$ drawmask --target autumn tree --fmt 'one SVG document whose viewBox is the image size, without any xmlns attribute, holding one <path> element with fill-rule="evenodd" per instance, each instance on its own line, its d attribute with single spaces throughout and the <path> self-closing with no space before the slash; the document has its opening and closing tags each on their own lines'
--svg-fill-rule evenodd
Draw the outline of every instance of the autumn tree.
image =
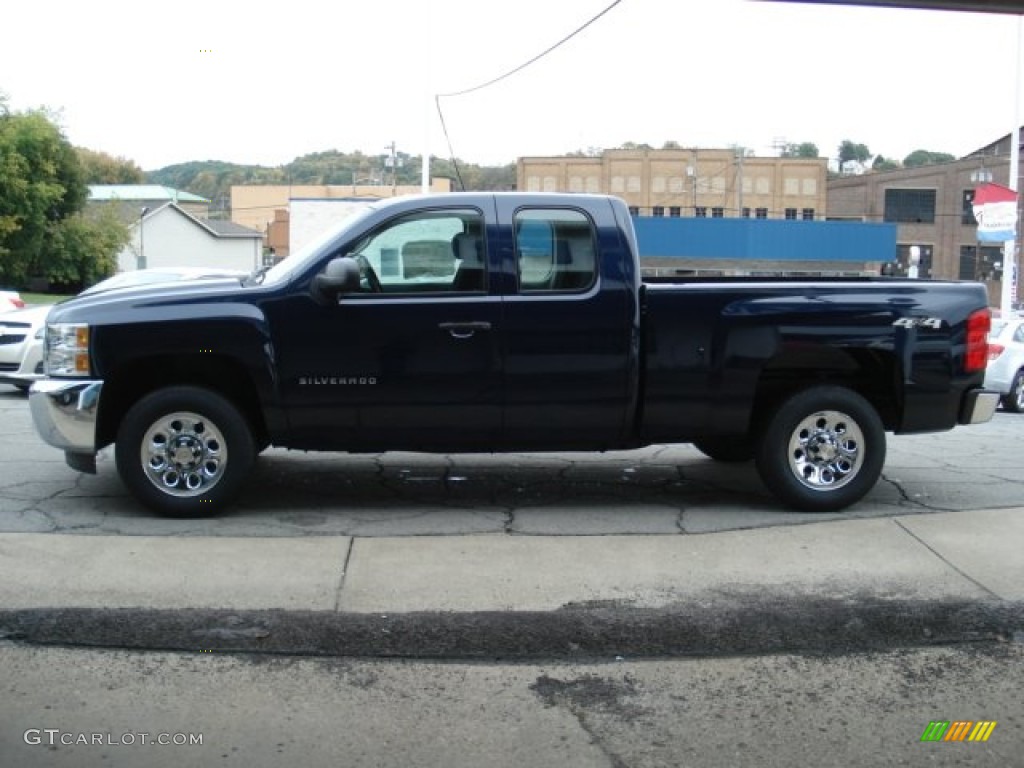
<svg viewBox="0 0 1024 768">
<path fill-rule="evenodd" d="M 116 157 L 104 152 L 96 151 L 76 146 L 75 150 L 82 168 L 85 183 L 109 185 L 118 184 L 139 184 L 144 183 L 145 177 L 141 168 L 133 161 L 123 157 Z"/>
</svg>

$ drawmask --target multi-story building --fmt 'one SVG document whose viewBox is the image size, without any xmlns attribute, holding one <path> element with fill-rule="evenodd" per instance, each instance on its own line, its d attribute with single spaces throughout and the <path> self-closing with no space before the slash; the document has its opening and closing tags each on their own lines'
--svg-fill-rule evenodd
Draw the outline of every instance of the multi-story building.
<svg viewBox="0 0 1024 768">
<path fill-rule="evenodd" d="M 912 246 L 916 246 L 920 258 L 919 276 L 949 279 L 978 280 L 986 283 L 994 304 L 998 303 L 1004 260 L 1002 243 L 980 243 L 977 239 L 977 225 L 972 213 L 973 191 L 983 182 L 992 182 L 1009 186 L 1010 135 L 952 162 L 835 178 L 828 182 L 827 218 L 873 222 L 896 223 L 899 271 L 907 274 Z"/>
<path fill-rule="evenodd" d="M 518 159 L 517 172 L 518 189 L 528 191 L 601 193 L 614 194 L 624 199 L 635 215 L 659 217 L 755 218 L 766 219 L 813 220 L 825 218 L 827 160 L 823 158 L 767 157 L 748 156 L 740 149 L 690 149 L 609 149 L 596 156 L 523 157 Z"/>
</svg>

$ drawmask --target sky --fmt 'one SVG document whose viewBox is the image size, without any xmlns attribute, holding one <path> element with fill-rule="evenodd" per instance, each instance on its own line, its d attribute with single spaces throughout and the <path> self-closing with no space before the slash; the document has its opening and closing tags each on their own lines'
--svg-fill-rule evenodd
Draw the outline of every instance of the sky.
<svg viewBox="0 0 1024 768">
<path fill-rule="evenodd" d="M 8 4 L 0 24 L 0 89 L 12 110 L 48 108 L 73 144 L 131 159 L 145 170 L 198 159 L 276 166 L 308 153 L 330 150 L 384 154 L 393 141 L 400 152 L 449 156 L 434 97 L 470 89 L 517 68 L 613 4 L 611 0 L 216 0 L 140 3 L 134 0 L 40 0 Z M 834 156 L 843 139 L 867 145 L 871 152 L 900 160 L 916 148 L 963 155 L 1009 133 L 1016 118 L 1019 22 L 1016 16 L 738 0 L 621 0 L 594 23 L 549 54 L 504 80 L 466 95 L 439 98 L 453 151 L 463 161 L 489 165 L 511 163 L 519 156 L 552 155 L 631 142 L 705 148 L 744 146 L 757 155 L 773 155 L 778 142 L 814 142 L 824 156 Z"/>
</svg>

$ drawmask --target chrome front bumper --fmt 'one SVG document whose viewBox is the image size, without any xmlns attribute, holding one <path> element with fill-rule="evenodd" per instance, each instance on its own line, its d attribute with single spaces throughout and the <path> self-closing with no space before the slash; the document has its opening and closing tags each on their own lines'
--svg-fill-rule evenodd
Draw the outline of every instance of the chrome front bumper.
<svg viewBox="0 0 1024 768">
<path fill-rule="evenodd" d="M 991 420 L 999 403 L 1000 393 L 981 389 L 973 389 L 966 393 L 962 402 L 959 423 L 965 425 L 983 423 Z"/>
<path fill-rule="evenodd" d="M 88 471 L 88 458 L 94 458 L 96 450 L 96 435 L 98 408 L 103 382 L 95 380 L 67 380 L 43 379 L 33 383 L 29 392 L 29 404 L 35 426 L 41 437 L 49 444 L 65 451 L 70 465 L 77 469 Z"/>
</svg>

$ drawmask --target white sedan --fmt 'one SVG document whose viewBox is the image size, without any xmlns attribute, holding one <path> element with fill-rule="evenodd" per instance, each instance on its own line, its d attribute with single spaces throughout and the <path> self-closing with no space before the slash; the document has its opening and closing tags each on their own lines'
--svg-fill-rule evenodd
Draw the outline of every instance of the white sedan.
<svg viewBox="0 0 1024 768">
<path fill-rule="evenodd" d="M 46 318 L 52 305 L 42 305 L 6 312 L 0 315 L 0 383 L 7 383 L 26 391 L 34 380 L 42 377 L 42 349 Z"/>
<path fill-rule="evenodd" d="M 989 337 L 989 360 L 987 365 L 984 387 L 1001 393 L 1001 403 L 1005 410 L 1017 413 L 1024 412 L 1024 317 L 1014 316 L 1007 319 L 994 319 Z"/>
</svg>

